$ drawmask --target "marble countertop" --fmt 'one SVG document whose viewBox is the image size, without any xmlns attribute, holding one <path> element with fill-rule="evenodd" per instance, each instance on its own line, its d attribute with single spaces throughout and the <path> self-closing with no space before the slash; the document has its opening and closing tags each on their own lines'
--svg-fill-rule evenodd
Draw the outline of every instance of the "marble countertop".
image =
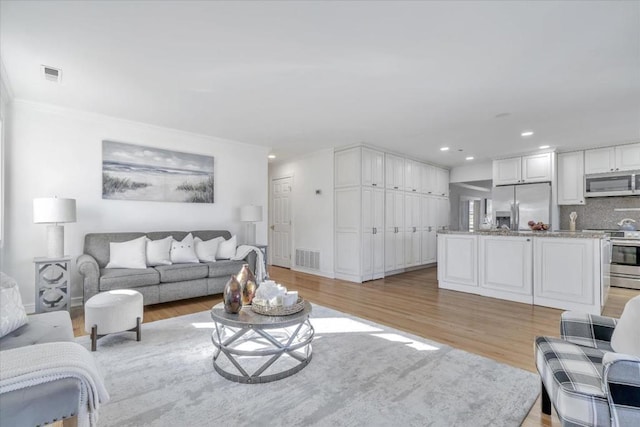
<svg viewBox="0 0 640 427">
<path fill-rule="evenodd" d="M 474 235 L 497 236 L 530 237 L 571 238 L 589 238 L 594 239 L 607 238 L 606 234 L 602 232 L 568 231 L 519 231 L 494 229 L 496 230 L 480 230 L 471 232 L 465 231 L 439 230 L 437 234 L 463 234 Z"/>
</svg>

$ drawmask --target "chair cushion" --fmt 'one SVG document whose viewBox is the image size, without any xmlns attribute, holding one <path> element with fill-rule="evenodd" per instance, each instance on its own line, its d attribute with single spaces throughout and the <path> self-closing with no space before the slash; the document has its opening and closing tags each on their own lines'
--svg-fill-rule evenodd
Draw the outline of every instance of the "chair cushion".
<svg viewBox="0 0 640 427">
<path fill-rule="evenodd" d="M 246 261 L 242 260 L 235 261 L 227 260 L 219 260 L 214 263 L 207 263 L 209 270 L 209 277 L 232 276 L 230 275 L 239 273 Z"/>
<path fill-rule="evenodd" d="M 617 324 L 612 336 L 611 345 L 614 350 L 619 353 L 623 353 L 635 356 L 640 358 L 640 333 L 637 331 L 640 326 L 640 295 L 629 300 L 626 304 L 623 312 Z"/>
<path fill-rule="evenodd" d="M 536 366 L 557 412 L 564 425 L 591 425 L 606 426 L 610 424 L 610 414 L 608 402 L 602 387 L 602 359 L 606 352 L 600 349 L 579 346 L 558 338 L 542 337 L 537 337 L 535 345 L 536 355 Z"/>
<path fill-rule="evenodd" d="M 144 286 L 152 285 L 160 283 L 160 276 L 157 270 L 153 268 L 147 268 L 145 269 L 100 269 L 100 283 L 99 287 L 101 291 L 116 289 L 120 289 Z"/>
<path fill-rule="evenodd" d="M 160 273 L 160 282 L 164 283 L 169 282 L 174 282 L 192 280 L 206 278 L 209 272 L 208 265 L 204 264 L 172 264 L 174 265 L 158 266 L 154 267 Z"/>
</svg>

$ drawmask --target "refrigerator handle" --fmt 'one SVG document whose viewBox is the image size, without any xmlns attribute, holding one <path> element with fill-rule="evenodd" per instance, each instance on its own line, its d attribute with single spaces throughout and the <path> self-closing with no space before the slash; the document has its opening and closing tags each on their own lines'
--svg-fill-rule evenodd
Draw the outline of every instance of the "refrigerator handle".
<svg viewBox="0 0 640 427">
<path fill-rule="evenodd" d="M 511 215 L 510 224 L 510 229 L 513 230 L 514 230 L 515 217 L 515 203 L 511 203 L 510 206 Z"/>
<path fill-rule="evenodd" d="M 519 202 L 516 202 L 515 205 L 515 226 L 514 230 L 518 231 L 519 229 L 520 221 Z"/>
</svg>

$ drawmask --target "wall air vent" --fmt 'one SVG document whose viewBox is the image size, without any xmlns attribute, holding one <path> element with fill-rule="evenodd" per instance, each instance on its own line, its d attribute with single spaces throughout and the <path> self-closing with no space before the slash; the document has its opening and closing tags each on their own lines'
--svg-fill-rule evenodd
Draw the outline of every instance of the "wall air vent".
<svg viewBox="0 0 640 427">
<path fill-rule="evenodd" d="M 44 65 L 41 66 L 41 67 L 43 75 L 45 79 L 45 80 L 57 83 L 60 83 L 61 79 L 62 71 L 63 70 L 52 67 Z"/>
<path fill-rule="evenodd" d="M 304 267 L 309 269 L 318 270 L 320 269 L 319 263 L 320 259 L 320 251 L 314 250 L 296 249 L 295 261 L 295 265 L 300 267 Z"/>
</svg>

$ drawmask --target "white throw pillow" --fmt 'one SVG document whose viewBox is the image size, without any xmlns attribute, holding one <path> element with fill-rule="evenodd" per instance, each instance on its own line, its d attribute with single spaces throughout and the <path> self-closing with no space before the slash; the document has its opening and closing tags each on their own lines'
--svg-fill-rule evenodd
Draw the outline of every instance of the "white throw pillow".
<svg viewBox="0 0 640 427">
<path fill-rule="evenodd" d="M 26 324 L 28 320 L 25 309 L 22 303 L 19 289 L 17 283 L 14 279 L 0 271 L 0 338 L 12 332 L 18 328 Z"/>
<path fill-rule="evenodd" d="M 197 236 L 194 240 L 195 247 L 195 251 L 198 258 L 202 262 L 215 262 L 218 248 L 221 241 L 225 241 L 223 237 L 219 237 L 206 241 L 204 241 Z"/>
<path fill-rule="evenodd" d="M 615 352 L 622 353 L 635 356 L 640 357 L 640 296 L 636 296 L 627 302 L 620 318 L 613 333 L 611 341 L 611 345 Z"/>
<path fill-rule="evenodd" d="M 159 240 L 152 240 L 147 238 L 146 243 L 146 262 L 148 266 L 168 265 L 172 265 L 170 253 L 173 240 L 172 235 Z"/>
<path fill-rule="evenodd" d="M 219 244 L 216 256 L 217 259 L 230 259 L 234 257 L 236 253 L 237 239 L 235 235 L 228 240 L 222 241 Z"/>
<path fill-rule="evenodd" d="M 190 233 L 181 241 L 173 240 L 170 254 L 172 263 L 199 263 L 199 260 L 195 252 L 193 235 Z"/>
<path fill-rule="evenodd" d="M 114 268 L 147 269 L 146 258 L 146 236 L 143 236 L 129 241 L 117 243 L 118 242 L 110 242 L 110 260 L 106 267 L 107 269 Z"/>
</svg>

